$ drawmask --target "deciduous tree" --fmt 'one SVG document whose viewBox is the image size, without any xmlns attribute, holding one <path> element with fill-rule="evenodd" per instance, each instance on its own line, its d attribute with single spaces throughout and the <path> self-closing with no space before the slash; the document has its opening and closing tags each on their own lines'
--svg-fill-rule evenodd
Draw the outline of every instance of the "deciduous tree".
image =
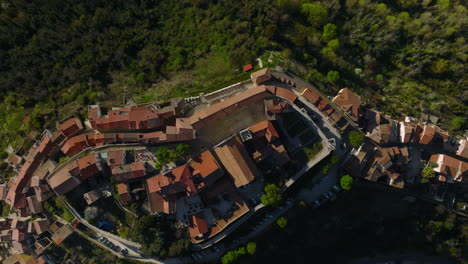
<svg viewBox="0 0 468 264">
<path fill-rule="evenodd" d="M 350 190 L 352 186 L 353 182 L 353 178 L 349 175 L 345 175 L 340 178 L 340 184 L 343 190 Z"/>
</svg>

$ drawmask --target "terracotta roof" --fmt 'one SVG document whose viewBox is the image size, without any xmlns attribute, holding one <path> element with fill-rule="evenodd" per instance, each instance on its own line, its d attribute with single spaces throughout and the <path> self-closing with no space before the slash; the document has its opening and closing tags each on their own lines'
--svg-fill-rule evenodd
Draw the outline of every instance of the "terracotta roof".
<svg viewBox="0 0 468 264">
<path fill-rule="evenodd" d="M 174 177 L 175 177 L 174 181 L 184 181 L 188 180 L 191 175 L 190 168 L 188 164 L 184 164 L 184 165 L 174 168 L 171 172 Z"/>
<path fill-rule="evenodd" d="M 60 195 L 62 195 L 70 191 L 80 184 L 80 181 L 73 176 L 78 176 L 79 170 L 77 161 L 74 161 L 67 164 L 63 167 L 51 177 L 47 179 L 48 182 L 52 189 Z"/>
<path fill-rule="evenodd" d="M 156 128 L 162 125 L 162 120 L 161 120 L 157 111 L 145 106 L 140 107 L 119 108 L 108 111 L 107 116 L 103 116 L 99 115 L 100 111 L 95 108 L 90 108 L 88 114 L 91 125 L 94 129 L 101 130 L 117 129 L 136 130 Z"/>
<path fill-rule="evenodd" d="M 148 198 L 151 212 L 162 212 L 166 214 L 171 214 L 174 212 L 175 206 L 175 200 L 170 197 L 166 198 L 165 198 L 158 193 L 157 192 L 153 192 L 148 194 Z"/>
<path fill-rule="evenodd" d="M 449 177 L 456 181 L 464 182 L 468 181 L 467 173 L 468 167 L 468 163 L 444 154 L 435 154 L 431 156 L 430 161 L 438 164 L 438 167 L 434 168 L 435 171 L 441 174 L 447 178 Z"/>
<path fill-rule="evenodd" d="M 78 159 L 77 161 L 80 173 L 78 177 L 81 181 L 84 181 L 93 176 L 101 172 L 102 168 L 102 166 L 100 162 L 99 154 L 92 153 Z"/>
<path fill-rule="evenodd" d="M 208 232 L 208 228 L 207 223 L 203 215 L 203 213 L 198 213 L 191 216 L 191 226 L 189 226 L 189 232 L 191 236 L 192 237 L 196 237 L 202 235 L 207 232 Z"/>
<path fill-rule="evenodd" d="M 318 105 L 319 110 L 324 111 L 329 105 L 327 101 L 323 99 L 321 99 Z"/>
<path fill-rule="evenodd" d="M 107 153 L 107 165 L 112 168 L 112 167 L 119 166 L 123 165 L 125 162 L 125 151 L 121 150 L 119 151 L 111 151 Z"/>
<path fill-rule="evenodd" d="M 428 144 L 431 142 L 435 135 L 435 128 L 429 125 L 425 125 L 421 135 L 420 138 L 419 143 L 424 144 Z"/>
<path fill-rule="evenodd" d="M 20 198 L 18 195 L 20 195 L 23 189 L 30 181 L 34 173 L 40 165 L 41 161 L 37 159 L 31 161 L 27 161 L 21 168 L 13 183 L 10 187 L 5 199 L 6 203 L 17 208 L 22 208 L 28 206 L 25 202 L 25 196 L 24 199 L 24 203 L 17 203 Z"/>
<path fill-rule="evenodd" d="M 95 132 L 89 132 L 87 133 L 78 135 L 68 139 L 64 144 L 61 149 L 62 152 L 68 156 L 72 156 L 91 146 L 95 146 Z"/>
<path fill-rule="evenodd" d="M 318 101 L 322 98 L 317 93 L 312 90 L 308 88 L 304 88 L 304 89 L 301 94 L 304 98 L 313 104 L 317 105 Z"/>
<path fill-rule="evenodd" d="M 198 174 L 203 178 L 205 178 L 210 177 L 213 182 L 224 174 L 223 170 L 220 167 L 209 150 L 207 150 L 199 154 L 192 159 L 191 166 L 194 170 L 193 175 Z"/>
<path fill-rule="evenodd" d="M 259 138 L 264 137 L 266 138 L 268 142 L 272 142 L 280 137 L 274 126 L 272 122 L 267 120 L 264 120 L 250 127 L 249 128 L 249 129 L 252 133 L 254 137 Z"/>
<path fill-rule="evenodd" d="M 332 101 L 339 105 L 347 112 L 348 112 L 355 121 L 358 121 L 360 116 L 360 106 L 362 102 L 359 96 L 354 93 L 348 88 L 345 88 L 340 90 L 338 94 Z"/>
<path fill-rule="evenodd" d="M 130 202 L 132 200 L 131 197 L 129 193 L 127 184 L 121 183 L 117 185 L 117 187 L 118 193 L 120 197 L 122 202 L 126 204 Z"/>
<path fill-rule="evenodd" d="M 232 177 L 236 186 L 239 187 L 248 184 L 254 180 L 259 173 L 259 172 L 253 161 L 242 144 L 240 138 L 237 136 L 235 136 L 218 146 L 214 150 L 221 162 Z"/>
<path fill-rule="evenodd" d="M 464 140 L 460 140 L 460 145 L 458 151 L 457 150 L 457 155 L 462 156 L 460 157 L 468 158 L 468 148 L 467 139 L 462 139 Z"/>
<path fill-rule="evenodd" d="M 280 99 L 276 98 L 274 99 L 266 100 L 264 101 L 265 107 L 268 112 L 276 114 L 285 112 L 290 110 L 291 109 L 291 105 L 288 103 Z"/>
<path fill-rule="evenodd" d="M 64 136 L 66 137 L 70 137 L 76 134 L 82 130 L 84 129 L 83 125 L 80 119 L 75 117 L 74 118 L 70 118 L 65 121 L 59 125 L 59 129 Z"/>
<path fill-rule="evenodd" d="M 259 85 L 264 82 L 270 80 L 272 77 L 271 71 L 267 68 L 265 68 L 258 71 L 252 73 L 251 76 L 252 81 L 257 85 Z"/>
<path fill-rule="evenodd" d="M 248 65 L 244 65 L 242 69 L 243 69 L 244 72 L 247 72 L 253 69 L 253 65 L 251 64 L 246 64 Z"/>
<path fill-rule="evenodd" d="M 166 132 L 159 135 L 159 140 L 163 142 L 166 141 L 186 141 L 195 139 L 195 132 L 196 131 L 191 128 L 181 128 L 174 126 L 166 126 Z"/>
<path fill-rule="evenodd" d="M 280 87 L 276 87 L 275 95 L 286 100 L 291 102 L 294 103 L 297 98 L 297 96 L 292 90 L 285 88 Z"/>
</svg>

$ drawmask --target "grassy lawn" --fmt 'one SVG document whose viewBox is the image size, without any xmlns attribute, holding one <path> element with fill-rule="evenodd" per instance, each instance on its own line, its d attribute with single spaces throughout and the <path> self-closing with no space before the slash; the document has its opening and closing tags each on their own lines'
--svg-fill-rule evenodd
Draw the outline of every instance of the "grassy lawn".
<svg viewBox="0 0 468 264">
<path fill-rule="evenodd" d="M 68 222 L 71 222 L 74 218 L 73 214 L 66 208 L 64 210 L 63 208 L 63 213 L 60 215 L 61 217 L 62 218 Z"/>
<path fill-rule="evenodd" d="M 206 94 L 225 87 L 235 83 L 250 79 L 250 73 L 243 72 L 239 69 L 233 69 L 230 64 L 228 55 L 219 52 L 212 53 L 198 60 L 192 70 L 188 71 L 180 71 L 169 77 L 169 80 L 163 80 L 157 83 L 149 89 L 143 89 L 134 93 L 136 102 L 141 103 L 146 103 L 154 101 L 166 101 L 173 97 L 185 97 L 196 96 L 202 92 Z"/>
<path fill-rule="evenodd" d="M 308 144 L 301 149 L 297 151 L 293 154 L 291 158 L 296 161 L 300 164 L 302 165 L 306 163 L 310 160 L 314 158 L 323 148 L 323 147 L 320 141 L 319 141 Z"/>
<path fill-rule="evenodd" d="M 309 160 L 313 159 L 323 148 L 321 141 L 316 141 L 318 142 L 311 143 L 305 146 L 304 147 L 304 151 L 308 159 Z"/>
</svg>

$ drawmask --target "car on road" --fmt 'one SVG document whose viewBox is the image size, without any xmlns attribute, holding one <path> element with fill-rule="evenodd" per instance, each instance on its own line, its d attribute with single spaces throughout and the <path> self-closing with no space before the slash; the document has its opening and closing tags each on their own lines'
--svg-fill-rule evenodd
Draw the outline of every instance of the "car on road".
<svg viewBox="0 0 468 264">
<path fill-rule="evenodd" d="M 340 192 L 341 190 L 341 188 L 339 186 L 335 185 L 333 185 L 331 189 L 336 192 Z"/>
<path fill-rule="evenodd" d="M 312 202 L 313 209 L 314 208 L 318 208 L 320 205 L 320 201 L 318 200 L 316 200 Z"/>
</svg>

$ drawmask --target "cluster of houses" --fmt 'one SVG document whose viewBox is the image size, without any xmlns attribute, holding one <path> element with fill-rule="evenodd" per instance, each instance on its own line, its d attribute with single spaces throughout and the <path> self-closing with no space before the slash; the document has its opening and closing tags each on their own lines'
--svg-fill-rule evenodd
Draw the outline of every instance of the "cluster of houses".
<svg viewBox="0 0 468 264">
<path fill-rule="evenodd" d="M 359 128 L 371 141 L 367 141 L 354 152 L 352 158 L 344 165 L 350 174 L 357 177 L 363 177 L 369 180 L 383 182 L 395 187 L 403 188 L 405 182 L 413 183 L 415 178 L 406 178 L 407 168 L 411 159 L 408 149 L 409 146 L 422 149 L 427 153 L 431 154 L 429 161 L 438 165 L 433 168 L 437 175 L 437 179 L 442 182 L 467 182 L 468 159 L 468 151 L 466 139 L 458 140 L 436 126 L 428 123 L 424 123 L 414 118 L 406 116 L 398 120 L 394 120 L 376 110 L 363 105 L 361 99 L 348 88 L 343 88 L 333 100 L 334 103 L 340 106 Z"/>
<path fill-rule="evenodd" d="M 19 254 L 32 250 L 19 234 L 36 232 L 34 228 L 39 222 L 44 230 L 50 227 L 51 220 L 43 207 L 43 202 L 55 195 L 80 194 L 87 204 L 91 204 L 106 195 L 102 187 L 102 175 L 111 177 L 116 184 L 115 190 L 120 197 L 120 202 L 127 205 L 138 200 L 144 201 L 143 207 L 148 213 L 167 214 L 175 220 L 178 227 L 187 228 L 194 242 L 200 242 L 217 234 L 230 224 L 251 210 L 238 191 L 252 183 L 263 174 L 257 164 L 268 162 L 282 166 L 289 161 L 289 156 L 276 129 L 275 121 L 281 113 L 290 112 L 297 97 L 291 89 L 261 84 L 273 78 L 269 69 L 251 74 L 255 87 L 202 110 L 189 117 L 180 117 L 186 110 L 185 101 L 179 98 L 173 99 L 163 107 L 144 106 L 138 107 L 116 108 L 106 111 L 95 105 L 88 107 L 88 119 L 84 123 L 77 117 L 69 118 L 57 125 L 56 131 L 45 130 L 38 141 L 23 155 L 16 153 L 10 156 L 6 161 L 19 173 L 8 182 L 0 185 L 0 199 L 13 208 L 15 217 L 40 217 L 31 222 L 32 230 L 19 228 L 8 229 L 8 241 L 15 242 Z M 265 119 L 229 137 L 213 147 L 195 155 L 183 164 L 158 170 L 145 161 L 135 159 L 132 151 L 121 147 L 190 141 L 196 138 L 196 130 L 227 116 L 246 105 L 263 100 L 265 107 Z"/>
<path fill-rule="evenodd" d="M 7 256 L 3 254 L 0 255 L 0 262 L 7 264 L 36 264 L 55 263 L 46 255 L 40 255 L 52 244 L 59 245 L 73 233 L 73 229 L 69 226 L 57 221 L 52 223 L 51 220 L 44 217 L 39 218 L 12 216 L 14 217 L 0 218 L 0 247 L 3 252 L 7 252 L 9 248 L 13 254 Z M 34 257 L 27 255 L 33 253 L 39 257 Z"/>
<path fill-rule="evenodd" d="M 336 127 L 344 131 L 353 123 L 370 139 L 357 149 L 344 166 L 351 175 L 385 183 L 402 189 L 405 182 L 412 181 L 404 177 L 412 159 L 408 143 L 444 151 L 429 158 L 438 165 L 434 168 L 440 181 L 466 181 L 466 174 L 468 153 L 466 140 L 458 141 L 436 127 L 408 117 L 395 121 L 363 105 L 360 97 L 347 88 L 341 90 L 333 100 L 334 105 L 341 107 L 343 111 L 338 111 L 325 99 L 311 89 L 303 87 L 301 101 L 289 86 L 296 86 L 294 82 L 287 79 L 280 80 L 288 85 L 284 86 L 269 85 L 274 77 L 270 70 L 264 69 L 251 74 L 254 87 L 242 93 L 234 95 L 197 112 L 189 117 L 181 117 L 187 109 L 183 98 L 175 98 L 162 107 L 144 106 L 111 109 L 107 111 L 96 105 L 88 106 L 88 120 L 84 123 L 78 118 L 72 117 L 59 124 L 55 132 L 45 130 L 41 137 L 25 155 L 12 154 L 6 161 L 19 173 L 7 183 L 0 184 L 0 199 L 16 210 L 16 218 L 0 220 L 1 241 L 8 241 L 20 254 L 31 248 L 23 234 L 34 234 L 36 238 L 52 225 L 43 212 L 42 202 L 55 195 L 80 194 L 88 205 L 111 193 L 102 189 L 102 176 L 111 177 L 116 185 L 115 192 L 120 196 L 120 202 L 126 205 L 136 201 L 142 201 L 142 208 L 151 214 L 165 214 L 173 219 L 178 227 L 187 228 L 194 243 L 205 241 L 223 231 L 227 226 L 248 213 L 250 208 L 239 191 L 248 188 L 262 175 L 261 164 L 284 166 L 290 159 L 277 128 L 276 120 L 297 106 L 301 107 L 303 98 L 323 112 Z M 230 115 L 242 108 L 260 101 L 264 103 L 264 120 L 234 133 L 217 144 L 194 155 L 182 163 L 164 166 L 160 171 L 146 161 L 136 158 L 133 152 L 125 147 L 166 143 L 189 142 L 196 139 L 196 131 Z M 21 222 L 23 218 L 32 216 L 40 217 L 32 221 Z"/>
<path fill-rule="evenodd" d="M 372 181 L 383 182 L 395 187 L 403 188 L 405 182 L 414 183 L 414 177 L 408 178 L 406 173 L 409 169 L 411 160 L 409 146 L 421 148 L 430 153 L 428 160 L 436 164 L 433 168 L 437 175 L 437 179 L 442 182 L 468 182 L 468 175 L 468 152 L 467 139 L 458 140 L 436 126 L 426 122 L 422 122 L 412 117 L 405 116 L 399 120 L 394 120 L 363 103 L 360 97 L 348 88 L 341 89 L 331 101 L 343 111 L 336 111 L 330 103 L 311 88 L 298 88 L 303 96 L 310 104 L 314 105 L 327 116 L 334 126 L 342 131 L 351 130 L 353 125 L 358 127 L 361 132 L 372 141 L 365 140 L 362 146 L 353 152 L 353 156 L 346 162 L 345 167 L 350 174 L 356 177 L 362 177 Z M 259 79 L 263 82 L 263 78 L 270 79 L 267 69 Z M 276 104 L 275 108 L 280 111 L 284 109 L 281 105 Z M 294 82 L 289 81 L 290 85 L 295 86 Z"/>
</svg>

